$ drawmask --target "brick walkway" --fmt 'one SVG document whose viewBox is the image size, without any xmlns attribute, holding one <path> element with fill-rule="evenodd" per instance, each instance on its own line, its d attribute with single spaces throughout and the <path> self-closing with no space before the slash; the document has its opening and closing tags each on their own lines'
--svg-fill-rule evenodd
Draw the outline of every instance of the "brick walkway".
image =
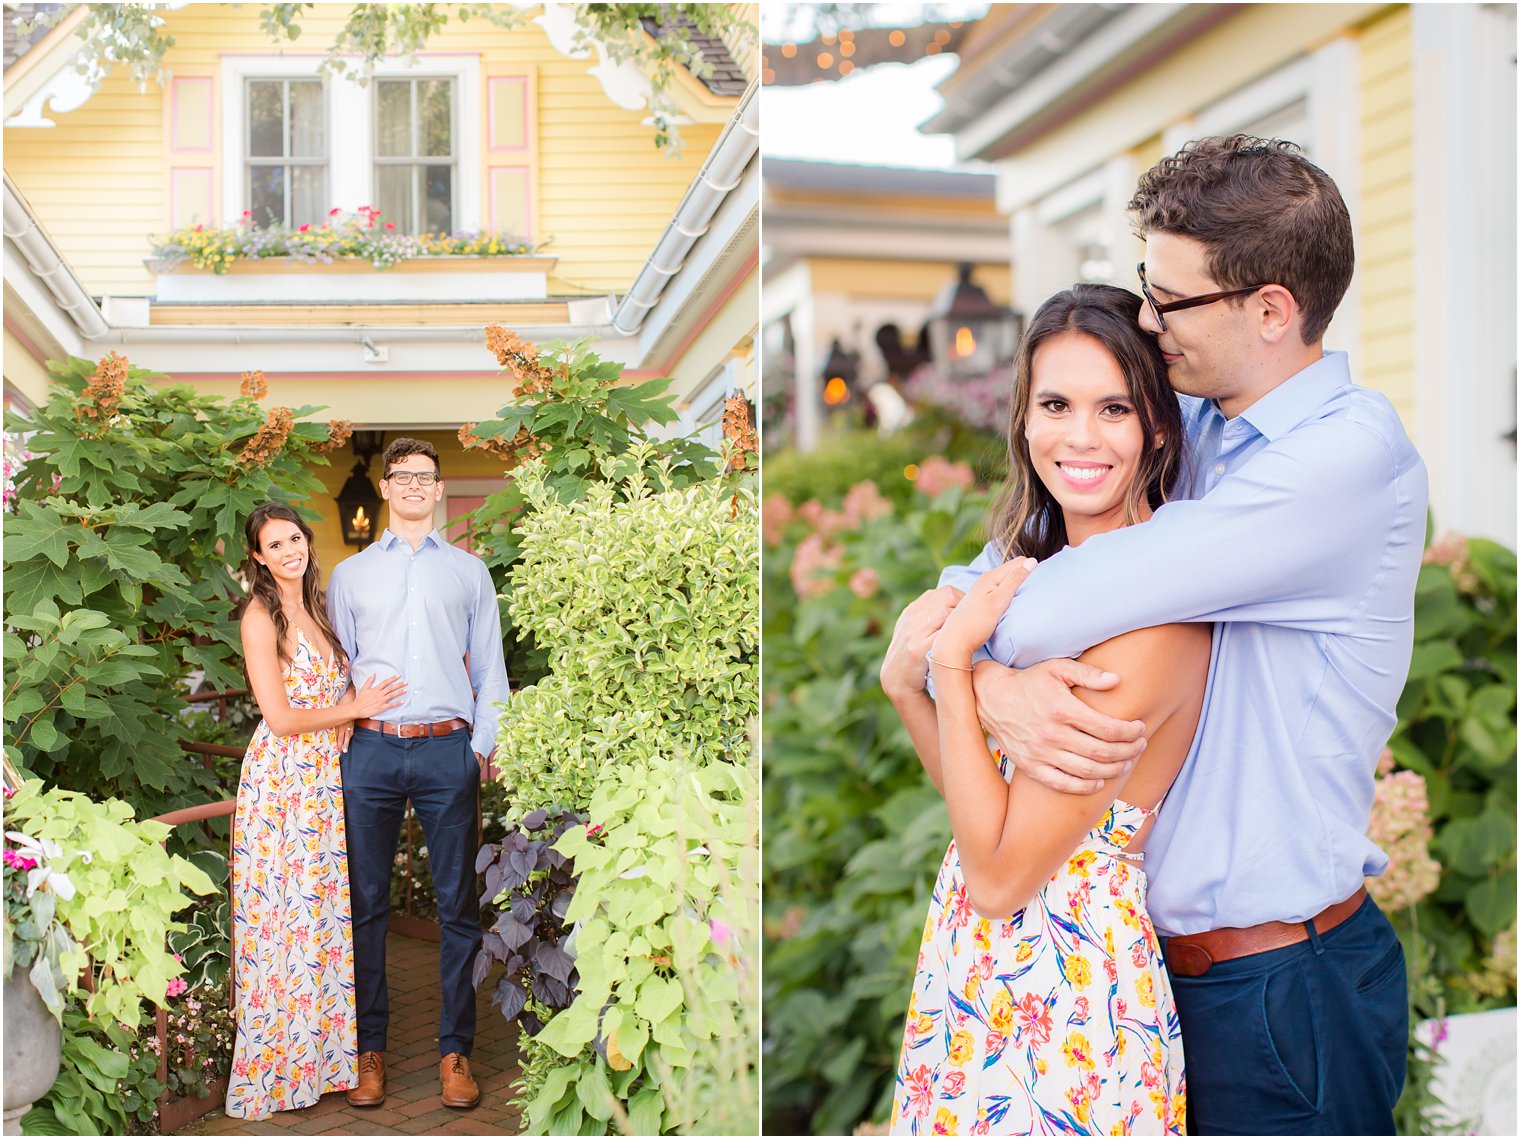
<svg viewBox="0 0 1520 1139">
<path fill-rule="evenodd" d="M 515 1033 L 488 998 L 496 980 L 492 976 L 479 992 L 477 1036 L 470 1067 L 482 1091 L 481 1103 L 471 1111 L 457 1111 L 441 1106 L 436 1031 L 438 1013 L 437 944 L 392 933 L 389 937 L 387 956 L 392 1022 L 387 1058 L 387 1100 L 380 1108 L 351 1108 L 342 1092 L 329 1094 L 310 1109 L 280 1113 L 268 1120 L 251 1122 L 228 1118 L 218 1109 L 176 1134 L 185 1135 L 397 1135 L 505 1136 L 518 1133 L 519 1114 L 508 1106 L 511 1082 L 517 1078 Z"/>
</svg>

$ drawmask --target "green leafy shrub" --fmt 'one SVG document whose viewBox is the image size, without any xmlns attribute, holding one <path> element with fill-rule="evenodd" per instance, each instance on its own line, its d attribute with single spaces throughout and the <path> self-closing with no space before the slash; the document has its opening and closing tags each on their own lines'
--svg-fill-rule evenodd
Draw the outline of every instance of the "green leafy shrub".
<svg viewBox="0 0 1520 1139">
<path fill-rule="evenodd" d="M 936 866 L 950 837 L 943 801 L 925 776 L 904 729 L 879 687 L 877 673 L 899 611 L 934 582 L 943 566 L 967 560 L 979 549 L 987 495 L 954 484 L 931 496 L 918 485 L 902 507 L 893 506 L 871 486 L 851 488 L 839 508 L 803 513 L 768 495 L 764 601 L 765 687 L 764 746 L 765 1130 L 780 1133 L 849 1133 L 860 1120 L 885 1117 L 918 944 Z"/>
<path fill-rule="evenodd" d="M 597 484 L 617 485 L 639 466 L 668 459 L 670 485 L 685 486 L 718 476 L 722 466 L 720 456 L 694 437 L 655 440 L 651 432 L 678 419 L 667 377 L 626 385 L 618 383 L 624 366 L 593 353 L 590 340 L 548 342 L 541 349 L 499 326 L 487 327 L 487 343 L 513 387 L 514 402 L 501 408 L 495 420 L 464 425 L 459 436 L 468 449 L 484 448 L 511 468 L 536 459 L 542 480 L 559 503 L 573 502 Z M 519 527 L 533 506 L 510 473 L 504 488 L 489 497 L 473 515 L 472 534 L 475 549 L 491 568 L 501 597 L 503 629 L 512 628 L 513 567 L 521 555 Z M 530 632 L 518 628 L 518 644 L 507 643 L 508 673 L 520 684 L 529 684 L 545 675 L 548 667 Z"/>
<path fill-rule="evenodd" d="M 54 365 L 49 401 L 28 419 L 8 418 L 9 430 L 32 432 L 4 542 L 6 756 L 22 770 L 60 785 L 125 799 L 149 817 L 222 792 L 216 774 L 186 760 L 178 745 L 187 679 L 197 670 L 213 688 L 242 687 L 237 629 L 230 616 L 239 590 L 227 563 L 241 560 L 243 519 L 254 506 L 269 498 L 300 499 L 320 487 L 305 466 L 341 437 L 344 426 L 294 422 L 311 408 L 262 410 L 250 395 L 231 400 L 198 394 L 190 386 L 154 384 L 150 375 L 112 353 L 97 364 L 80 358 Z M 256 392 L 263 379 L 253 373 L 244 388 Z"/>
<path fill-rule="evenodd" d="M 741 1134 L 758 1124 L 752 1072 L 756 1051 L 752 901 L 756 882 L 755 783 L 750 727 L 758 709 L 758 554 L 755 493 L 743 477 L 684 486 L 669 457 L 656 460 L 649 444 L 635 444 L 624 456 L 603 458 L 601 475 L 574 501 L 562 502 L 543 469 L 530 465 L 515 480 L 529 509 L 520 533 L 521 558 L 513 572 L 512 617 L 544 646 L 550 674 L 514 696 L 503 715 L 500 734 L 501 780 L 520 809 L 584 812 L 592 825 L 565 830 L 553 849 L 571 858 L 578 883 L 566 917 L 578 924 L 569 941 L 577 973 L 574 1000 L 561 1012 L 529 1002 L 544 1030 L 522 1039 L 522 1099 L 530 1132 L 602 1134 L 614 1125 L 645 1133 L 699 1131 L 731 1119 Z"/>
<path fill-rule="evenodd" d="M 72 1000 L 64 1011 L 62 1057 L 59 1075 L 52 1088 L 22 1119 L 23 1133 L 33 1135 L 117 1135 L 145 1132 L 157 1113 L 157 1101 L 165 1086 L 156 1078 L 158 1058 L 154 1050 L 142 1047 L 132 1031 L 117 1022 L 91 1019 Z"/>
</svg>

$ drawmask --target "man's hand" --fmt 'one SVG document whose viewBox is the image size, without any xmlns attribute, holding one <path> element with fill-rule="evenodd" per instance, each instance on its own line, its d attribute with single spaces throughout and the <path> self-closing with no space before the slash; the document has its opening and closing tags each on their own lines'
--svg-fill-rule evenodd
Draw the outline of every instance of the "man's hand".
<svg viewBox="0 0 1520 1139">
<path fill-rule="evenodd" d="M 1106 780 L 1126 775 L 1145 747 L 1143 721 L 1121 721 L 1094 710 L 1070 691 L 1074 686 L 1106 691 L 1119 683 L 1119 677 L 1075 660 L 1059 658 L 1019 671 L 989 661 L 976 664 L 973 680 L 979 718 L 1020 772 L 1049 788 L 1066 793 L 1085 794 L 1098 791 Z"/>
<path fill-rule="evenodd" d="M 480 768 L 481 777 L 482 781 L 494 780 L 496 772 L 490 758 L 476 751 L 474 753 Z"/>
</svg>

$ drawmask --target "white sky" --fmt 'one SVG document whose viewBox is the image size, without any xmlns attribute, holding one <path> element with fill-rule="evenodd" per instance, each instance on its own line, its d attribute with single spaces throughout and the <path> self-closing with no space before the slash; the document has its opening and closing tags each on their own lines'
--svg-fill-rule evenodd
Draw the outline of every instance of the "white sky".
<svg viewBox="0 0 1520 1139">
<path fill-rule="evenodd" d="M 952 55 L 926 57 L 911 65 L 887 63 L 860 69 L 844 79 L 798 87 L 766 87 L 762 105 L 762 148 L 764 156 L 848 163 L 942 169 L 955 167 L 953 143 L 948 135 L 922 135 L 915 128 L 938 111 L 944 101 L 932 88 L 953 71 L 958 59 Z"/>
</svg>

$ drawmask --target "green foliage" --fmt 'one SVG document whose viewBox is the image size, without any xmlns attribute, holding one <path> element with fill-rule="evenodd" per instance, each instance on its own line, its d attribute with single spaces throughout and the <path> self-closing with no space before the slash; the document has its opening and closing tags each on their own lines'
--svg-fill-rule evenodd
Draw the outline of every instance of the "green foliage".
<svg viewBox="0 0 1520 1139">
<path fill-rule="evenodd" d="M 264 500 L 302 498 L 320 486 L 303 464 L 315 462 L 330 433 L 327 425 L 289 422 L 313 409 L 263 411 L 251 398 L 226 399 L 197 393 L 187 385 L 163 385 L 114 355 L 96 364 L 78 357 L 52 367 L 55 378 L 48 402 L 29 419 L 9 418 L 8 430 L 33 432 L 14 515 L 5 519 L 5 755 L 20 768 L 53 783 L 128 800 L 146 816 L 212 797 L 220 790 L 213 774 L 187 759 L 178 747 L 187 677 L 198 668 L 213 689 L 243 686 L 233 606 L 241 591 L 226 564 L 241 560 L 243 519 Z"/>
<path fill-rule="evenodd" d="M 516 694 L 501 719 L 502 781 L 520 809 L 566 808 L 587 814 L 592 826 L 567 829 L 554 848 L 571 858 L 579 880 L 567 914 L 577 976 L 574 1002 L 557 1014 L 536 1001 L 528 1006 L 547 1026 L 522 1042 L 527 1126 L 534 1133 L 604 1133 L 613 1126 L 647 1134 L 731 1126 L 740 1134 L 757 1126 L 752 1071 L 758 1044 L 754 1015 L 753 900 L 757 873 L 755 776 L 749 727 L 758 710 L 758 559 L 755 492 L 745 477 L 683 486 L 669 459 L 655 461 L 649 444 L 635 444 L 624 455 L 603 457 L 600 480 L 571 502 L 561 501 L 547 469 L 533 463 L 516 480 L 530 511 L 523 524 L 511 614 L 543 644 L 551 671 L 543 681 Z"/>
<path fill-rule="evenodd" d="M 156 1079 L 157 1057 L 152 1051 L 135 1048 L 135 1037 L 125 1026 L 108 1020 L 92 1020 L 72 1002 L 64 1012 L 62 1060 L 59 1076 L 51 1089 L 21 1120 L 24 1135 L 126 1135 L 129 1125 L 144 1125 L 152 1120 L 165 1085 Z"/>
<path fill-rule="evenodd" d="M 886 497 L 905 507 L 916 497 L 912 480 L 905 476 L 904 470 L 934 454 L 955 456 L 971 462 L 979 484 L 998 483 L 1006 472 L 1006 445 L 999 437 L 927 414 L 908 428 L 885 437 L 861 428 L 840 430 L 813 452 L 788 450 L 766 456 L 765 488 L 767 495 L 780 494 L 795 504 L 815 497 L 824 502 L 838 502 L 848 488 L 864 480 L 873 481 Z"/>
<path fill-rule="evenodd" d="M 953 489 L 932 498 L 915 490 L 900 509 L 830 535 L 843 551 L 839 566 L 815 596 L 798 597 L 787 575 L 808 527 L 796 520 L 765 560 L 765 868 L 765 1130 L 781 1133 L 848 1133 L 863 1119 L 884 1118 L 933 871 L 950 837 L 942 800 L 926 778 L 901 723 L 880 689 L 877 674 L 897 615 L 907 603 L 934 584 L 943 566 L 969 560 L 979 546 L 987 496 Z M 844 585 L 858 568 L 873 568 L 876 580 L 867 597 Z M 767 490 L 771 487 L 773 458 L 767 460 Z"/>
<path fill-rule="evenodd" d="M 550 676 L 516 694 L 501 718 L 502 777 L 520 808 L 583 807 L 607 763 L 682 753 L 697 765 L 720 761 L 744 747 L 751 718 L 758 712 L 757 657 L 758 550 L 751 524 L 756 513 L 753 489 L 716 482 L 659 490 L 678 480 L 667 462 L 646 470 L 647 450 L 637 447 L 621 462 L 607 461 L 603 470 L 629 469 L 624 483 L 594 482 L 579 501 L 557 504 L 545 471 L 527 467 L 515 481 L 534 511 L 521 526 L 522 560 L 513 573 L 512 620 L 532 632 L 547 654 Z"/>
<path fill-rule="evenodd" d="M 604 360 L 590 349 L 590 339 L 569 343 L 554 340 L 539 349 L 497 326 L 487 328 L 487 340 L 514 386 L 516 401 L 500 409 L 496 420 L 467 425 L 460 435 L 468 445 L 483 446 L 512 464 L 535 460 L 553 501 L 572 503 L 597 484 L 618 485 L 632 473 L 663 459 L 669 463 L 668 485 L 685 486 L 715 477 L 721 470 L 721 458 L 695 437 L 653 440 L 649 430 L 675 422 L 678 417 L 666 378 L 620 386 L 621 363 Z M 513 628 L 511 601 L 515 587 L 511 571 L 521 555 L 519 528 L 534 507 L 510 474 L 503 490 L 488 497 L 474 515 L 472 537 L 476 549 L 491 569 L 501 598 L 503 629 Z M 520 682 L 537 680 L 545 674 L 546 661 L 531 632 L 519 626 L 517 644 L 506 647 L 508 673 Z"/>
<path fill-rule="evenodd" d="M 230 1000 L 229 983 L 225 975 L 220 980 L 203 984 L 174 999 L 166 1009 L 167 1065 L 167 1089 L 172 1097 L 204 1098 L 210 1094 L 212 1085 L 230 1073 L 236 1025 Z M 157 1040 L 150 1025 L 139 1037 L 137 1048 L 157 1060 Z"/>
<path fill-rule="evenodd" d="M 7 827 L 58 845 L 62 854 L 51 863 L 66 872 L 75 889 L 71 897 L 57 896 L 56 913 L 78 946 L 62 955 L 59 978 L 71 993 L 80 993 L 79 977 L 86 968 L 95 989 L 83 998 L 85 1013 L 98 1024 L 116 1020 L 134 1029 L 140 1022 L 142 1002 L 164 1003 L 169 982 L 184 970 L 165 949 L 165 938 L 174 930 L 185 928 L 172 917 L 189 903 L 184 891 L 207 895 L 216 889 L 208 875 L 185 858 L 168 854 L 160 844 L 171 828 L 158 823 L 134 821 L 130 806 L 119 800 L 93 801 L 85 795 L 55 788 L 44 789 L 38 781 L 28 780 L 9 801 L 6 812 Z"/>
<path fill-rule="evenodd" d="M 1416 640 L 1409 681 L 1399 703 L 1399 724 L 1389 745 L 1399 765 L 1425 776 L 1436 837 L 1431 848 L 1442 864 L 1441 883 L 1435 895 L 1419 905 L 1419 926 L 1435 947 L 1434 972 L 1449 979 L 1447 998 L 1452 1012 L 1492 1006 L 1465 983 L 1495 936 L 1516 924 L 1516 638 L 1516 562 L 1514 553 L 1492 542 L 1471 538 L 1453 564 L 1431 561 L 1422 567 L 1416 590 Z"/>
<path fill-rule="evenodd" d="M 577 22 L 576 46 L 587 49 L 593 40 L 603 47 L 612 63 L 632 62 L 648 75 L 652 86 L 649 111 L 656 128 L 655 145 L 677 155 L 681 149 L 675 104 L 669 92 L 679 66 L 701 79 L 710 75 L 712 69 L 691 37 L 693 29 L 713 37 L 735 36 L 746 44 L 752 43 L 755 29 L 741 20 L 731 5 L 704 3 L 577 3 L 569 5 Z M 659 35 L 647 36 L 641 22 L 648 19 L 661 25 Z"/>
</svg>

